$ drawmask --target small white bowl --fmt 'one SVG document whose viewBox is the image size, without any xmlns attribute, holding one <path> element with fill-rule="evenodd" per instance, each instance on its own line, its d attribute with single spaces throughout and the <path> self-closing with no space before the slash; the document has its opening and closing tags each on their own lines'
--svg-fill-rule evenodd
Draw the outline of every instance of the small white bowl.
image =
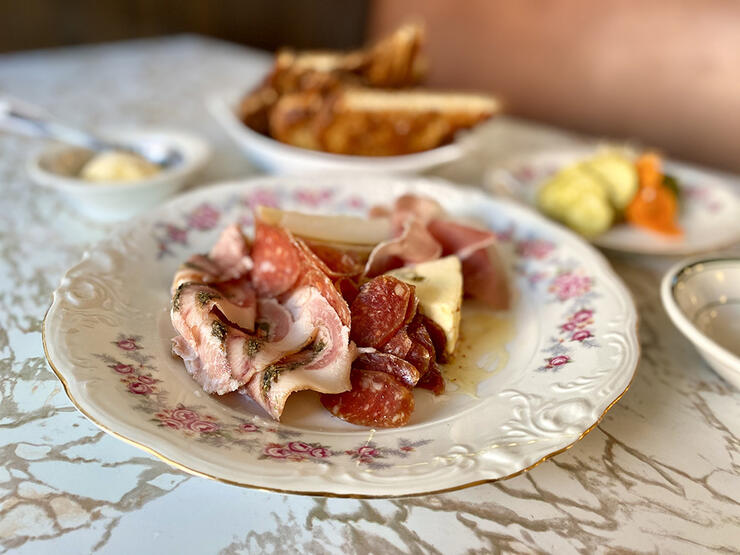
<svg viewBox="0 0 740 555">
<path fill-rule="evenodd" d="M 240 94 L 224 94 L 211 96 L 207 101 L 207 105 L 212 115 L 239 146 L 252 162 L 267 172 L 277 174 L 302 174 L 323 172 L 362 173 L 394 173 L 401 174 L 418 173 L 436 166 L 456 160 L 464 154 L 462 144 L 454 143 L 418 153 L 395 156 L 357 156 L 343 155 L 314 151 L 285 144 L 256 132 L 244 125 L 236 113 Z"/>
<path fill-rule="evenodd" d="M 721 376 L 740 390 L 740 257 L 718 258 L 695 259 L 677 264 L 663 278 L 661 288 L 662 301 L 670 318 L 682 333 L 692 342 L 709 365 Z"/>
<path fill-rule="evenodd" d="M 122 143 L 142 141 L 158 141 L 176 148 L 182 154 L 182 160 L 174 166 L 142 180 L 119 182 L 91 182 L 80 179 L 77 175 L 82 165 L 91 155 L 89 151 L 71 146 L 55 144 L 34 155 L 28 160 L 27 169 L 31 177 L 37 184 L 60 191 L 66 196 L 69 203 L 85 215 L 95 220 L 110 221 L 127 219 L 154 206 L 183 187 L 206 163 L 210 156 L 210 148 L 206 142 L 192 134 L 169 129 L 151 128 L 111 127 L 101 131 L 101 136 Z"/>
</svg>

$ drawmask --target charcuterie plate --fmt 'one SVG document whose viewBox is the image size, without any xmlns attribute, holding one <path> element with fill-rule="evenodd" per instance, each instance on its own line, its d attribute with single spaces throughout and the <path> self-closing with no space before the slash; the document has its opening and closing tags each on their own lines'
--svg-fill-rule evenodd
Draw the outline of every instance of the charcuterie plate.
<svg viewBox="0 0 740 555">
<path fill-rule="evenodd" d="M 601 255 L 574 234 L 513 203 L 494 199 L 480 191 L 422 178 L 334 176 L 305 178 L 259 178 L 205 187 L 178 198 L 120 229 L 89 251 L 63 278 L 44 321 L 44 346 L 49 363 L 77 408 L 102 429 L 188 472 L 236 485 L 312 495 L 391 497 L 444 491 L 513 476 L 568 448 L 593 428 L 630 385 L 639 357 L 635 308 L 629 293 Z M 173 330 L 169 316 L 169 285 L 177 266 L 191 254 L 207 251 L 226 225 L 237 222 L 249 233 L 257 204 L 324 213 L 364 214 L 375 204 L 386 203 L 406 192 L 432 196 L 456 217 L 478 221 L 496 232 L 516 292 L 511 310 L 499 315 L 500 336 L 480 342 L 473 349 L 478 378 L 473 387 L 449 386 L 444 396 L 416 390 L 416 409 L 407 426 L 391 429 L 371 429 L 346 423 L 322 409 L 315 392 L 293 394 L 279 423 L 272 420 L 256 405 L 237 395 L 207 396 L 170 352 Z"/>
</svg>

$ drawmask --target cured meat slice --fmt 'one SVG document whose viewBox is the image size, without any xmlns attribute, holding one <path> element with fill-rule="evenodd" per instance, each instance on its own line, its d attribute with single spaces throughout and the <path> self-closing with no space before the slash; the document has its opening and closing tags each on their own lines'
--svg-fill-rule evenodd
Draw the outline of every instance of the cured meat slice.
<svg viewBox="0 0 740 555">
<path fill-rule="evenodd" d="M 429 369 L 426 374 L 423 375 L 417 384 L 417 387 L 430 390 L 437 396 L 445 392 L 445 384 L 444 379 L 436 363 L 432 362 Z"/>
<path fill-rule="evenodd" d="M 408 333 L 408 326 L 404 326 L 395 333 L 382 347 L 382 351 L 404 359 L 407 357 L 414 344 L 413 340 Z"/>
<path fill-rule="evenodd" d="M 327 275 L 328 270 L 325 265 L 302 241 L 295 239 L 289 231 L 258 221 L 256 227 L 255 241 L 252 253 L 254 264 L 252 274 L 254 286 L 261 295 L 276 297 L 303 286 L 309 286 L 317 288 L 335 310 L 344 324 L 350 324 L 350 309 Z"/>
<path fill-rule="evenodd" d="M 462 261 L 464 290 L 467 295 L 483 302 L 495 310 L 508 310 L 510 306 L 510 295 L 508 282 L 504 265 L 495 246 L 491 246 L 475 252 Z"/>
<path fill-rule="evenodd" d="M 315 333 L 310 344 L 295 354 L 283 357 L 264 367 L 252 377 L 245 387 L 240 390 L 254 399 L 275 419 L 279 419 L 288 396 L 293 392 L 308 389 L 324 393 L 339 393 L 350 389 L 350 376 L 351 365 L 355 355 L 354 348 L 349 341 L 349 328 L 342 323 L 336 312 L 323 295 L 314 287 L 301 287 L 288 298 L 284 305 L 293 317 L 294 321 L 313 328 Z"/>
<path fill-rule="evenodd" d="M 172 294 L 183 283 L 187 282 L 208 283 L 214 283 L 238 279 L 247 274 L 252 267 L 252 260 L 250 256 L 250 245 L 238 226 L 234 224 L 224 230 L 208 255 L 196 254 L 192 256 L 183 264 L 174 277 L 171 289 Z"/>
<path fill-rule="evenodd" d="M 227 322 L 236 327 L 250 331 L 254 329 L 256 309 L 255 297 L 246 295 L 238 305 L 226 298 L 219 289 L 202 284 L 187 282 L 178 287 L 172 299 L 172 313 L 193 314 L 197 320 L 198 314 L 206 315 L 216 308 Z"/>
<path fill-rule="evenodd" d="M 422 221 L 415 219 L 407 220 L 399 237 L 378 244 L 372 251 L 365 267 L 364 274 L 368 277 L 373 277 L 405 265 L 423 262 L 439 258 L 442 253 L 442 247 L 429 232 L 426 225 Z"/>
<path fill-rule="evenodd" d="M 252 275 L 253 283 L 259 294 L 274 297 L 286 292 L 294 286 L 302 269 L 301 253 L 296 247 L 289 231 L 257 221 L 255 231 L 255 239 L 252 251 L 252 257 L 254 264 Z"/>
<path fill-rule="evenodd" d="M 487 230 L 483 230 L 448 220 L 436 219 L 428 224 L 429 231 L 442 246 L 444 255 L 453 254 L 461 258 L 463 277 L 463 288 L 466 295 L 478 299 L 497 310 L 509 308 L 510 297 L 506 270 L 497 250 L 495 235 Z"/>
<path fill-rule="evenodd" d="M 349 325 L 351 320 L 350 309 L 347 303 L 324 271 L 323 271 L 316 265 L 311 263 L 311 261 L 308 257 L 304 257 L 304 263 L 303 272 L 298 279 L 297 286 L 310 286 L 319 290 L 336 312 L 343 324 Z"/>
<path fill-rule="evenodd" d="M 421 378 L 421 374 L 417 368 L 409 362 L 392 354 L 383 352 L 375 352 L 373 353 L 361 353 L 353 363 L 353 367 L 361 369 L 382 371 L 394 377 L 407 386 L 413 388 Z"/>
<path fill-rule="evenodd" d="M 391 219 L 393 227 L 398 231 L 402 230 L 405 223 L 411 219 L 415 219 L 425 225 L 434 219 L 440 217 L 444 211 L 440 204 L 436 201 L 428 197 L 410 194 L 406 194 L 397 198 L 394 204 Z"/>
<path fill-rule="evenodd" d="M 219 277 L 223 280 L 235 279 L 241 277 L 252 269 L 252 260 L 249 255 L 250 251 L 250 244 L 238 225 L 232 224 L 224 229 L 219 238 L 210 251 L 209 257 L 220 270 Z"/>
<path fill-rule="evenodd" d="M 190 282 L 199 283 L 213 283 L 220 280 L 220 268 L 206 255 L 197 254 L 192 256 L 184 263 L 181 266 L 174 276 L 171 288 L 171 293 L 174 293 L 177 288 L 184 283 Z"/>
<path fill-rule="evenodd" d="M 216 283 L 211 286 L 220 292 L 227 300 L 236 305 L 242 307 L 252 307 L 256 306 L 256 294 L 250 282 L 245 278 L 239 278 L 239 279 Z"/>
<path fill-rule="evenodd" d="M 257 302 L 257 307 L 256 328 L 259 336 L 269 341 L 274 342 L 282 340 L 288 333 L 293 322 L 290 312 L 282 305 L 273 299 L 267 298 L 260 298 Z"/>
<path fill-rule="evenodd" d="M 443 361 L 446 351 L 447 338 L 443 329 L 435 322 L 423 314 L 420 314 L 421 319 L 433 345 L 437 361 Z"/>
<path fill-rule="evenodd" d="M 321 395 L 321 401 L 324 407 L 335 416 L 353 424 L 372 427 L 382 427 L 386 428 L 403 426 L 407 423 L 414 409 L 414 398 L 411 390 L 389 374 L 381 371 L 355 368 L 351 374 L 351 390 L 335 395 Z"/>
<path fill-rule="evenodd" d="M 173 340 L 173 352 L 184 357 L 188 371 L 207 393 L 223 394 L 235 390 L 245 384 L 256 374 L 287 355 L 301 350 L 315 339 L 317 330 L 314 320 L 307 314 L 300 313 L 295 320 L 289 315 L 290 322 L 286 334 L 271 336 L 263 332 L 265 326 L 269 329 L 285 328 L 285 316 L 276 310 L 272 313 L 261 311 L 259 323 L 263 324 L 256 334 L 246 333 L 247 325 L 244 320 L 247 309 L 232 304 L 220 297 L 217 290 L 202 284 L 185 284 L 178 289 L 173 298 L 171 320 L 179 336 Z M 249 308 L 254 319 L 255 306 Z"/>
<path fill-rule="evenodd" d="M 354 302 L 359 292 L 359 287 L 356 282 L 348 277 L 341 277 L 335 282 L 335 286 L 347 303 L 350 305 Z"/>
<path fill-rule="evenodd" d="M 380 276 L 364 284 L 352 305 L 351 314 L 351 338 L 358 346 L 380 348 L 406 323 L 407 313 L 409 304 L 415 302 L 414 287 L 391 276 Z"/>
<path fill-rule="evenodd" d="M 363 272 L 369 252 L 354 248 L 341 248 L 313 241 L 303 240 L 311 252 L 321 260 L 328 269 L 330 277 L 335 278 L 346 276 L 358 276 Z"/>
</svg>

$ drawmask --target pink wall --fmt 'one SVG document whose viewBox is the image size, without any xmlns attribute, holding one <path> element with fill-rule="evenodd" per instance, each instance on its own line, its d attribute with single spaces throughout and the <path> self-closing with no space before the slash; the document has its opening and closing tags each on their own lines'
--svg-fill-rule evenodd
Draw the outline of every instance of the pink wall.
<svg viewBox="0 0 740 555">
<path fill-rule="evenodd" d="M 370 28 L 370 36 L 376 36 L 415 16 L 427 22 L 428 35 L 427 52 L 431 61 L 430 84 L 440 87 L 490 90 L 504 96 L 512 113 L 599 135 L 634 139 L 662 148 L 672 155 L 740 171 L 740 0 L 442 0 L 374 0 Z"/>
</svg>

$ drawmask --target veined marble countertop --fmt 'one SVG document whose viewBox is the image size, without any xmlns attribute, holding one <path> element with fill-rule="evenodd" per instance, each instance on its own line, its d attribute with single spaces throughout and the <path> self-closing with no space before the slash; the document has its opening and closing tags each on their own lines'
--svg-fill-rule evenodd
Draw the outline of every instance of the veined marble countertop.
<svg viewBox="0 0 740 555">
<path fill-rule="evenodd" d="M 714 374 L 668 320 L 659 301 L 659 279 L 674 259 L 612 255 L 611 262 L 633 292 L 641 317 L 642 358 L 632 388 L 591 433 L 569 450 L 513 479 L 442 494 L 390 500 L 361 500 L 302 497 L 242 489 L 185 474 L 98 429 L 71 405 L 43 356 L 40 322 L 63 271 L 78 260 L 86 246 L 104 236 L 112 227 L 83 220 L 51 192 L 32 186 L 23 165 L 35 143 L 0 135 L 0 453 L 0 547 L 12 553 L 180 553 L 313 552 L 317 553 L 602 552 L 737 552 L 740 547 L 740 394 Z M 171 124 L 198 131 L 214 145 L 215 155 L 200 183 L 256 173 L 205 111 L 204 99 L 210 92 L 241 87 L 267 68 L 268 55 L 219 42 L 189 36 L 0 56 L 0 86 L 6 92 L 46 106 L 71 122 L 88 126 L 121 123 Z M 506 156 L 577 139 L 563 133 L 503 117 L 483 127 L 476 135 L 477 152 L 469 160 L 439 170 L 437 174 L 455 180 L 479 184 L 484 169 Z"/>
</svg>

